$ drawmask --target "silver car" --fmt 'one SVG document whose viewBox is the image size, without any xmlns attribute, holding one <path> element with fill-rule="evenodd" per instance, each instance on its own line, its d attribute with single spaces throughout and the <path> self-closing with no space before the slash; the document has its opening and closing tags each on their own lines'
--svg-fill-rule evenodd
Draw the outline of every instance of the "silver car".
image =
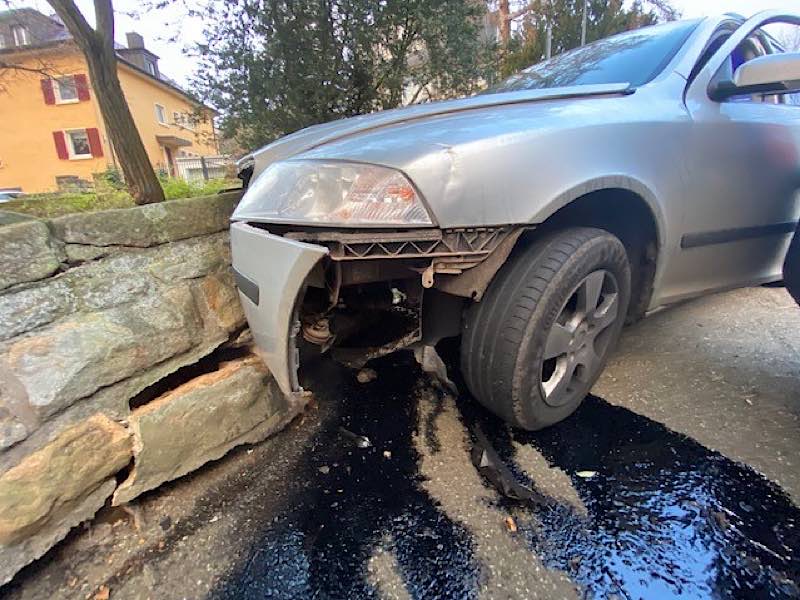
<svg viewBox="0 0 800 600">
<path fill-rule="evenodd" d="M 710 292 L 777 280 L 799 209 L 795 202 L 800 148 L 800 109 L 791 93 L 800 89 L 800 54 L 786 54 L 763 28 L 776 22 L 800 26 L 800 15 L 769 11 L 747 20 L 734 15 L 664 24 L 611 37 L 535 65 L 476 97 L 421 105 L 314 126 L 281 139 L 249 155 L 240 165 L 247 189 L 233 217 L 231 240 L 236 281 L 257 346 L 285 394 L 302 394 L 297 367 L 307 358 L 324 352 L 353 367 L 401 348 L 413 348 L 424 369 L 438 370 L 442 365 L 433 348 L 441 339 L 460 336 L 461 371 L 471 394 L 482 404 L 515 426 L 538 430 L 572 414 L 598 377 L 624 325 L 659 307 Z"/>
</svg>

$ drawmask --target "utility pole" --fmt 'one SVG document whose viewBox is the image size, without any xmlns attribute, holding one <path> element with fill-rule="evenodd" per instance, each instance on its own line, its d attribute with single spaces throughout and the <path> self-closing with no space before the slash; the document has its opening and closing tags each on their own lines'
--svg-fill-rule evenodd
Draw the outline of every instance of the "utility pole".
<svg viewBox="0 0 800 600">
<path fill-rule="evenodd" d="M 545 51 L 546 59 L 550 59 L 552 55 L 552 27 L 549 22 L 546 27 L 546 46 Z"/>
<path fill-rule="evenodd" d="M 581 37 L 581 41 L 580 45 L 583 46 L 586 44 L 587 27 L 588 9 L 588 0 L 583 0 L 583 11 L 582 20 Z"/>
</svg>

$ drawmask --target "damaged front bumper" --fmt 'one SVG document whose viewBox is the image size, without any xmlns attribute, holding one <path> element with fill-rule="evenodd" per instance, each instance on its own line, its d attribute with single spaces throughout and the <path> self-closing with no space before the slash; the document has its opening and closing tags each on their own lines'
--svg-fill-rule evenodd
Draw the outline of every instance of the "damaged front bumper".
<svg viewBox="0 0 800 600">
<path fill-rule="evenodd" d="M 507 257 L 524 228 L 504 226 L 445 230 L 434 229 L 349 231 L 270 224 L 235 222 L 231 227 L 232 262 L 239 292 L 258 350 L 285 394 L 302 393 L 298 379 L 301 351 L 304 360 L 328 351 L 333 359 L 352 368 L 361 368 L 366 362 L 404 348 L 434 345 L 438 340 L 459 335 L 464 302 L 479 301 L 492 276 Z"/>
<path fill-rule="evenodd" d="M 297 317 L 297 304 L 302 297 L 306 280 L 314 267 L 330 251 L 325 247 L 301 242 L 274 235 L 262 230 L 243 223 L 233 223 L 231 227 L 232 262 L 242 305 L 256 344 L 262 357 L 282 391 L 287 394 L 301 392 L 297 376 L 299 359 L 295 341 L 299 328 L 299 321 Z"/>
</svg>

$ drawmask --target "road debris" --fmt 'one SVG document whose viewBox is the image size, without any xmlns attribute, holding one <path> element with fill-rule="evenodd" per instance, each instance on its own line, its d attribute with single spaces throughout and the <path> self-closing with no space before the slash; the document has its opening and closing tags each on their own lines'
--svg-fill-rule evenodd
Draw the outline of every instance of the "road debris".
<svg viewBox="0 0 800 600">
<path fill-rule="evenodd" d="M 339 431 L 341 435 L 352 441 L 356 447 L 364 449 L 368 448 L 372 446 L 372 444 L 368 437 L 359 435 L 350 431 L 343 427 L 339 427 Z"/>
<path fill-rule="evenodd" d="M 103 585 L 98 588 L 93 597 L 93 600 L 109 600 L 110 596 L 110 591 L 109 586 Z"/>
<path fill-rule="evenodd" d="M 473 464 L 482 476 L 492 484 L 503 496 L 515 500 L 534 500 L 538 501 L 545 500 L 542 496 L 529 488 L 519 483 L 497 453 L 483 432 L 479 425 L 475 425 L 472 432 L 477 440 L 471 451 L 471 459 Z"/>
<path fill-rule="evenodd" d="M 359 383 L 364 384 L 369 383 L 377 379 L 377 373 L 374 369 L 368 368 L 363 368 L 358 371 L 356 378 Z"/>
<path fill-rule="evenodd" d="M 424 372 L 430 376 L 435 385 L 452 394 L 458 397 L 458 390 L 456 386 L 448 377 L 446 365 L 433 346 L 418 344 L 413 347 L 414 357 Z"/>
<path fill-rule="evenodd" d="M 588 479 L 594 478 L 597 474 L 597 472 L 595 471 L 587 470 L 584 470 L 576 472 L 576 475 L 581 478 Z"/>
<path fill-rule="evenodd" d="M 383 454 L 384 458 L 389 459 L 393 458 L 392 457 L 392 455 L 391 451 L 385 450 L 384 449 Z"/>
<path fill-rule="evenodd" d="M 516 523 L 513 517 L 509 516 L 507 516 L 505 520 L 505 524 L 508 531 L 512 533 L 516 533 L 518 530 Z"/>
<path fill-rule="evenodd" d="M 326 475 L 330 473 L 330 467 L 326 465 L 322 465 L 324 466 L 320 466 L 318 469 L 319 472 Z"/>
</svg>

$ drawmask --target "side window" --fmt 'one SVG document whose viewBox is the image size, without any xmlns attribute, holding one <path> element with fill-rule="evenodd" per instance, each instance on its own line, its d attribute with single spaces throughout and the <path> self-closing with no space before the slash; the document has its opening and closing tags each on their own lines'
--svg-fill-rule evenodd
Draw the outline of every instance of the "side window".
<svg viewBox="0 0 800 600">
<path fill-rule="evenodd" d="M 765 37 L 763 31 L 757 30 L 742 42 L 727 59 L 722 68 L 721 71 L 725 78 L 732 79 L 735 72 L 740 66 L 756 58 L 770 53 L 771 49 L 767 46 Z M 729 99 L 728 102 L 749 102 L 778 103 L 776 96 L 748 95 L 746 96 L 736 96 Z"/>
<path fill-rule="evenodd" d="M 800 26 L 781 23 L 769 24 L 763 28 L 763 32 L 771 48 L 772 53 L 779 53 L 783 52 L 800 53 Z M 780 101 L 785 104 L 795 106 L 800 108 L 800 93 L 780 95 Z"/>
</svg>

